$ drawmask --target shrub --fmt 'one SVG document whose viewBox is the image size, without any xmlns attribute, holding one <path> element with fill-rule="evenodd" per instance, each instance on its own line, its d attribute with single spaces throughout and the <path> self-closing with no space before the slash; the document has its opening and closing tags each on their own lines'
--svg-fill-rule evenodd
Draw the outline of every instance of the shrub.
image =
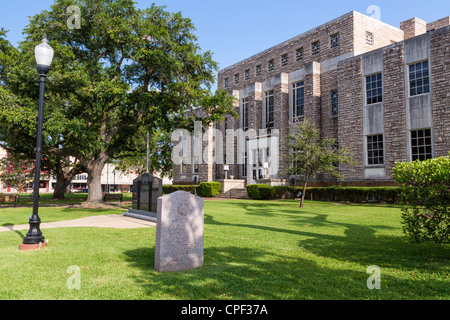
<svg viewBox="0 0 450 320">
<path fill-rule="evenodd" d="M 331 187 L 311 187 L 306 190 L 305 199 L 310 199 L 312 194 L 314 200 L 323 201 L 347 201 L 357 203 L 380 202 L 393 203 L 397 203 L 399 200 L 400 187 L 349 187 L 333 186 Z M 293 188 L 289 186 L 271 186 L 263 184 L 254 184 L 252 185 L 247 185 L 247 191 L 248 195 L 251 199 L 260 200 L 295 198 L 300 190 L 301 192 L 303 187 L 297 187 Z"/>
<path fill-rule="evenodd" d="M 262 184 L 252 184 L 246 186 L 247 190 L 247 195 L 248 193 L 249 198 L 256 200 L 261 200 L 261 196 L 259 190 L 260 188 L 269 187 L 268 185 Z"/>
<path fill-rule="evenodd" d="M 192 193 L 193 194 L 195 194 L 195 185 L 163 185 L 162 190 L 163 188 L 163 194 L 169 194 L 180 190 Z"/>
<path fill-rule="evenodd" d="M 406 235 L 416 242 L 433 241 L 439 243 L 450 242 L 450 152 L 449 156 L 431 159 L 425 161 L 403 162 L 398 162 L 394 168 L 394 179 L 400 184 L 402 189 L 401 196 L 404 206 L 402 209 L 403 229 Z"/>
<path fill-rule="evenodd" d="M 198 196 L 203 197 L 212 197 L 216 195 L 221 193 L 222 187 L 221 183 L 219 182 L 201 182 L 195 189 Z"/>
</svg>

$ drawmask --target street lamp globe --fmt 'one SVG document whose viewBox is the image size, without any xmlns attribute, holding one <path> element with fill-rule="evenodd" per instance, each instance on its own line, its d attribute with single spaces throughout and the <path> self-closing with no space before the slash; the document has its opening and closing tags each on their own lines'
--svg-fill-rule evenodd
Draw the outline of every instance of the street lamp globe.
<svg viewBox="0 0 450 320">
<path fill-rule="evenodd" d="M 53 59 L 54 54 L 54 50 L 52 48 L 48 43 L 48 41 L 46 35 L 44 35 L 44 37 L 41 43 L 35 47 L 35 57 L 37 65 L 38 72 L 41 74 L 47 74 L 50 68 L 51 63 Z"/>
</svg>

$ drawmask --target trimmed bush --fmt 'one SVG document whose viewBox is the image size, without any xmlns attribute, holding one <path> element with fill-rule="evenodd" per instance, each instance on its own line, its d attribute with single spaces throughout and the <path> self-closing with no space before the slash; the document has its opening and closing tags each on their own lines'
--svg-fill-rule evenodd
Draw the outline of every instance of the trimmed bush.
<svg viewBox="0 0 450 320">
<path fill-rule="evenodd" d="M 450 153 L 449 156 L 431 159 L 425 161 L 403 162 L 396 163 L 394 170 L 394 179 L 402 186 L 401 199 L 404 205 L 402 209 L 403 229 L 406 235 L 415 242 L 419 242 L 432 241 L 438 243 L 443 243 L 450 242 Z"/>
<path fill-rule="evenodd" d="M 221 183 L 219 182 L 202 182 L 194 189 L 196 190 L 196 194 L 201 197 L 212 197 L 216 195 L 221 193 L 222 187 Z"/>
<path fill-rule="evenodd" d="M 180 190 L 192 193 L 193 194 L 195 194 L 195 185 L 163 185 L 163 194 L 169 194 Z"/>
<path fill-rule="evenodd" d="M 374 203 L 383 202 L 393 204 L 399 201 L 400 187 L 347 187 L 333 186 L 331 187 L 311 187 L 306 190 L 305 199 L 310 199 L 312 194 L 314 200 L 321 201 L 345 201 L 357 203 Z M 290 198 L 295 198 L 299 192 L 303 189 L 302 187 L 278 186 L 271 186 L 263 184 L 254 184 L 250 185 L 247 185 L 247 192 L 250 199 L 261 200 L 281 199 Z"/>
</svg>

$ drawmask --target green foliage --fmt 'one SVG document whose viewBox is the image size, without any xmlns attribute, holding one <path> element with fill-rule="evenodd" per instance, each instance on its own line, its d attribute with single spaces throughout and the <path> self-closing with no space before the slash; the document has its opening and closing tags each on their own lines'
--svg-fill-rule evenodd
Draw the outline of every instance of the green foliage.
<svg viewBox="0 0 450 320">
<path fill-rule="evenodd" d="M 316 187 L 308 188 L 305 195 L 305 198 L 310 199 L 312 193 L 314 200 L 323 201 L 343 201 L 355 203 L 369 203 L 374 202 L 397 203 L 399 198 L 400 188 L 398 187 L 349 187 L 334 186 L 330 187 Z M 299 191 L 303 191 L 303 188 L 299 187 L 281 186 L 271 186 L 263 184 L 252 184 L 247 186 L 247 191 L 249 198 L 257 200 L 266 200 L 292 198 L 296 198 Z"/>
<path fill-rule="evenodd" d="M 163 194 L 169 194 L 178 191 L 184 191 L 189 192 L 193 194 L 195 194 L 195 185 L 163 185 Z"/>
<path fill-rule="evenodd" d="M 166 12 L 165 7 L 153 5 L 144 9 L 137 8 L 133 0 L 55 0 L 51 8 L 30 17 L 29 23 L 24 30 L 24 39 L 17 50 L 6 41 L 6 31 L 0 28 L 0 134 L 0 141 L 5 141 L 9 152 L 32 155 L 35 141 L 37 104 L 38 98 L 38 77 L 35 67 L 34 48 L 46 33 L 55 53 L 47 80 L 45 97 L 43 145 L 44 166 L 56 170 L 62 161 L 70 156 L 79 160 L 90 176 L 89 201 L 101 200 L 100 177 L 102 167 L 110 159 L 127 159 L 131 162 L 145 157 L 145 150 L 142 146 L 142 135 L 148 130 L 151 136 L 151 168 L 166 172 L 171 169 L 170 145 L 166 139 L 174 129 L 191 127 L 201 108 L 208 116 L 202 120 L 204 126 L 228 113 L 234 114 L 233 98 L 223 91 L 211 92 L 217 66 L 210 51 L 201 51 L 192 21 L 178 13 Z M 81 28 L 70 29 L 67 25 L 67 8 L 71 5 L 77 5 L 81 11 Z"/>
<path fill-rule="evenodd" d="M 220 182 L 202 182 L 195 188 L 198 196 L 203 197 L 212 197 L 216 195 L 221 193 L 222 186 Z"/>
<path fill-rule="evenodd" d="M 339 148 L 333 139 L 320 139 L 320 131 L 318 127 L 307 118 L 302 122 L 296 122 L 291 125 L 288 145 L 290 153 L 286 155 L 287 160 L 290 165 L 284 170 L 284 174 L 288 176 L 298 176 L 303 182 L 303 197 L 301 198 L 300 207 L 303 207 L 303 203 L 307 185 L 311 177 L 318 174 L 327 174 L 337 178 L 342 179 L 343 176 L 339 170 L 339 164 L 354 164 L 351 154 L 347 148 Z"/>
<path fill-rule="evenodd" d="M 276 188 L 265 184 L 251 184 L 253 185 L 248 185 L 246 186 L 248 195 L 251 199 L 260 200 L 268 200 L 273 199 L 275 194 L 276 194 L 275 189 Z"/>
<path fill-rule="evenodd" d="M 394 168 L 394 179 L 402 186 L 401 198 L 404 204 L 402 211 L 403 225 L 403 229 L 406 235 L 416 242 L 420 242 L 431 241 L 439 243 L 450 242 L 450 153 L 449 156 L 430 159 L 425 161 L 403 162 L 398 162 Z"/>
</svg>

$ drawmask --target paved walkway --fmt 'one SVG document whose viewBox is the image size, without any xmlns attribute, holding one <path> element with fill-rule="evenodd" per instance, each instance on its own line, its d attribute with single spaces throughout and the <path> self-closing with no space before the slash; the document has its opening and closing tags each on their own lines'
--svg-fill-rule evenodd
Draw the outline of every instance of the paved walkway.
<svg viewBox="0 0 450 320">
<path fill-rule="evenodd" d="M 144 228 L 153 227 L 157 224 L 153 222 L 126 216 L 122 215 L 101 215 L 99 216 L 93 216 L 72 220 L 61 221 L 53 222 L 47 222 L 41 223 L 40 228 L 43 229 L 55 228 L 78 227 L 90 227 L 113 228 L 121 229 L 132 228 Z M 6 231 L 25 230 L 29 230 L 29 224 L 20 225 L 0 226 L 0 232 Z"/>
</svg>

